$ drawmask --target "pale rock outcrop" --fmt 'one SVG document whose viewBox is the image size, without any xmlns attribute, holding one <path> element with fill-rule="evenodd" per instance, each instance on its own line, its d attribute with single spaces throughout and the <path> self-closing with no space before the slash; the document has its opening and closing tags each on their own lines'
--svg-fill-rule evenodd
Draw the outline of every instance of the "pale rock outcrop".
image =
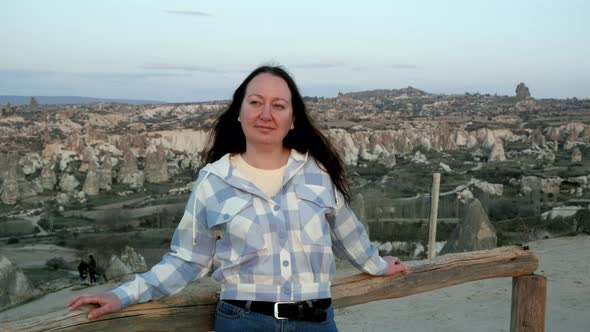
<svg viewBox="0 0 590 332">
<path fill-rule="evenodd" d="M 10 205 L 15 205 L 20 198 L 19 193 L 19 189 L 18 180 L 16 174 L 16 170 L 13 166 L 5 175 L 0 192 L 0 199 L 3 204 Z"/>
<path fill-rule="evenodd" d="M 412 162 L 417 163 L 428 163 L 426 156 L 419 151 L 418 152 L 417 150 L 411 159 Z"/>
<path fill-rule="evenodd" d="M 487 193 L 494 196 L 502 196 L 503 192 L 503 187 L 505 187 L 501 184 L 495 184 L 489 183 L 485 181 L 472 178 L 467 185 L 471 185 L 477 188 L 483 192 Z"/>
<path fill-rule="evenodd" d="M 34 173 L 39 169 L 43 167 L 42 159 L 40 155 L 37 153 L 27 153 L 20 159 L 19 163 L 21 167 L 22 171 L 25 175 L 33 174 Z"/>
<path fill-rule="evenodd" d="M 7 307 L 26 301 L 38 295 L 29 281 L 22 271 L 15 266 L 9 259 L 2 255 L 0 255 L 0 311 Z"/>
<path fill-rule="evenodd" d="M 502 161 L 506 160 L 506 158 L 504 150 L 503 143 L 501 139 L 496 139 L 488 158 L 488 161 Z"/>
<path fill-rule="evenodd" d="M 91 196 L 99 194 L 99 176 L 97 172 L 97 166 L 95 161 L 90 161 L 87 167 L 87 173 L 86 177 L 85 182 L 82 189 L 85 194 Z"/>
<path fill-rule="evenodd" d="M 152 132 L 148 134 L 147 140 L 149 141 L 149 145 L 161 145 L 166 151 L 171 150 L 177 152 L 182 152 L 191 155 L 202 153 L 206 146 L 208 138 L 209 132 L 208 130 L 178 129 L 180 130 L 169 130 Z"/>
<path fill-rule="evenodd" d="M 55 165 L 55 164 L 51 162 L 49 163 L 43 167 L 40 177 L 41 184 L 44 190 L 54 190 L 57 183 L 57 178 L 55 173 L 53 169 Z"/>
<path fill-rule="evenodd" d="M 121 261 L 127 265 L 135 273 L 139 273 L 147 271 L 148 269 L 146 262 L 143 256 L 138 253 L 130 246 L 126 246 L 121 255 Z"/>
<path fill-rule="evenodd" d="M 173 161 L 169 161 L 167 164 L 168 171 L 167 172 L 169 176 L 169 178 L 172 178 L 180 174 L 182 171 L 178 163 L 177 163 Z"/>
<path fill-rule="evenodd" d="M 588 177 L 586 176 L 579 176 L 577 177 L 566 178 L 568 182 L 575 183 L 579 185 L 584 188 L 587 188 L 588 186 Z"/>
<path fill-rule="evenodd" d="M 556 194 L 560 192 L 560 186 L 564 179 L 557 177 L 555 177 L 544 179 L 534 176 L 523 176 L 520 181 L 521 185 L 521 192 L 526 195 L 538 193 L 551 193 Z"/>
<path fill-rule="evenodd" d="M 518 84 L 515 91 L 516 95 L 516 97 L 524 99 L 525 98 L 530 98 L 531 95 L 530 94 L 529 88 L 525 85 L 526 84 L 522 82 Z"/>
<path fill-rule="evenodd" d="M 492 249 L 497 246 L 497 240 L 496 229 L 490 221 L 480 201 L 475 198 L 467 203 L 465 214 L 459 223 L 449 237 L 445 245 L 441 251 L 441 254 Z"/>
<path fill-rule="evenodd" d="M 124 153 L 124 157 L 122 165 L 117 178 L 119 183 L 127 184 L 134 188 L 142 187 L 145 179 L 143 172 L 138 170 L 136 159 L 135 155 L 133 153 L 130 149 L 126 149 Z"/>
<path fill-rule="evenodd" d="M 582 153 L 579 147 L 577 147 L 577 146 L 573 148 L 571 158 L 571 163 L 581 163 L 582 159 Z"/>
<path fill-rule="evenodd" d="M 74 175 L 68 174 L 63 174 L 60 180 L 59 186 L 62 192 L 70 192 L 72 191 L 80 185 L 80 183 L 76 178 Z"/>
<path fill-rule="evenodd" d="M 452 171 L 451 167 L 448 165 L 444 163 L 440 162 L 439 164 L 440 170 L 441 168 L 444 172 L 448 173 L 451 173 Z"/>
<path fill-rule="evenodd" d="M 144 258 L 128 245 L 121 254 L 120 256 L 112 255 L 109 264 L 105 271 L 106 278 L 110 281 L 121 281 L 130 280 L 134 277 L 131 274 L 144 272 L 148 269 Z"/>
<path fill-rule="evenodd" d="M 67 156 L 69 157 L 63 158 L 60 160 L 59 167 L 61 172 L 71 172 L 70 165 L 73 161 L 73 159 L 71 156 Z"/>
<path fill-rule="evenodd" d="M 77 199 L 79 203 L 84 203 L 88 200 L 86 198 L 86 193 L 85 195 L 84 191 L 78 191 L 77 193 L 73 193 L 73 198 Z"/>
<path fill-rule="evenodd" d="M 533 130 L 533 131 L 529 137 L 529 141 L 530 141 L 532 147 L 541 147 L 545 145 L 546 144 L 546 140 L 541 129 L 537 129 Z"/>
<path fill-rule="evenodd" d="M 457 198 L 460 202 L 465 203 L 470 201 L 475 198 L 474 197 L 473 193 L 468 189 L 466 188 L 461 191 L 457 192 Z"/>
<path fill-rule="evenodd" d="M 563 131 L 558 127 L 550 127 L 545 129 L 545 136 L 548 140 L 553 141 L 560 142 L 566 138 L 562 136 L 564 135 Z"/>
<path fill-rule="evenodd" d="M 144 173 L 146 181 L 152 183 L 163 183 L 169 180 L 167 157 L 166 152 L 161 144 L 155 147 L 151 145 L 147 150 L 146 160 L 145 164 Z"/>
<path fill-rule="evenodd" d="M 111 190 L 111 187 L 113 178 L 112 163 L 112 159 L 108 153 L 104 158 L 101 167 L 98 172 L 99 180 L 99 189 L 104 190 Z"/>
<path fill-rule="evenodd" d="M 79 169 L 80 172 L 86 172 L 88 169 L 90 164 L 93 163 L 98 163 L 98 159 L 94 150 L 91 146 L 86 146 L 83 151 L 82 153 L 81 162 Z"/>
<path fill-rule="evenodd" d="M 561 206 L 559 207 L 555 207 L 551 210 L 543 213 L 541 215 L 541 219 L 544 220 L 552 220 L 558 218 L 567 218 L 573 216 L 580 210 L 584 209 L 583 207 L 579 206 Z"/>
<path fill-rule="evenodd" d="M 553 177 L 545 179 L 541 179 L 541 191 L 544 193 L 550 193 L 557 194 L 560 192 L 560 188 L 561 184 L 563 181 L 563 179 L 559 177 Z"/>
<path fill-rule="evenodd" d="M 60 205 L 67 205 L 70 201 L 70 197 L 68 194 L 64 193 L 58 193 L 55 198 L 56 203 Z"/>
</svg>

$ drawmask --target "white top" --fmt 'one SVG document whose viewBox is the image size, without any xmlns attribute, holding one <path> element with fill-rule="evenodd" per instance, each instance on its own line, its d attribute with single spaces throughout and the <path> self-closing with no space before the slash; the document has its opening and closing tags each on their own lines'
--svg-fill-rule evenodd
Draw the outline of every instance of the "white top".
<svg viewBox="0 0 590 332">
<path fill-rule="evenodd" d="M 259 189 L 270 197 L 276 196 L 281 186 L 286 167 L 286 164 L 280 168 L 272 170 L 260 169 L 252 166 L 243 159 L 240 154 L 236 154 L 230 157 L 230 163 L 251 182 Z"/>
</svg>

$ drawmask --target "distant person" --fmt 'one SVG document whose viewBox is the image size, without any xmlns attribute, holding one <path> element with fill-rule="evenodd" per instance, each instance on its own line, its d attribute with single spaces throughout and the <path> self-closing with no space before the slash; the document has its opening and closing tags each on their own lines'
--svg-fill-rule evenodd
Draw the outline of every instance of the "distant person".
<svg viewBox="0 0 590 332">
<path fill-rule="evenodd" d="M 71 311 L 84 304 L 98 304 L 100 308 L 92 310 L 87 316 L 92 319 L 138 302 L 142 302 L 175 293 L 193 281 L 207 275 L 216 261 L 212 278 L 223 284 L 216 311 L 215 331 L 272 331 L 286 329 L 290 331 L 337 331 L 333 316 L 330 286 L 336 269 L 332 247 L 341 251 L 358 269 L 373 275 L 391 275 L 408 270 L 396 257 L 380 257 L 376 246 L 371 243 L 364 228 L 349 207 L 350 191 L 343 161 L 330 142 L 313 123 L 309 117 L 302 96 L 290 75 L 280 67 L 262 66 L 251 72 L 235 91 L 230 105 L 218 118 L 212 131 L 210 145 L 204 159 L 207 164 L 200 172 L 182 218 L 172 238 L 171 251 L 152 269 L 108 293 L 78 295 L 67 304 Z"/>
<path fill-rule="evenodd" d="M 93 284 L 96 282 L 96 276 L 97 272 L 96 267 L 97 269 L 97 264 L 93 256 L 94 255 L 89 255 L 88 272 L 89 270 L 90 283 Z"/>
<path fill-rule="evenodd" d="M 85 284 L 86 282 L 87 274 L 88 276 L 89 265 L 82 259 L 79 264 L 78 266 L 79 276 L 79 280 L 80 284 Z"/>
</svg>

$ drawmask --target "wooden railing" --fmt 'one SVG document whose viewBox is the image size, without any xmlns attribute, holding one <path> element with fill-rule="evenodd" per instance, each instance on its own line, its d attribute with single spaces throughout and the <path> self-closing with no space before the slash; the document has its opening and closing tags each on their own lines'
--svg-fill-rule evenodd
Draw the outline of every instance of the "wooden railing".
<svg viewBox="0 0 590 332">
<path fill-rule="evenodd" d="M 359 274 L 333 281 L 332 296 L 334 308 L 338 308 L 380 300 L 398 298 L 482 279 L 506 277 L 513 277 L 511 321 L 511 331 L 544 331 L 545 311 L 546 281 L 545 277 L 533 274 L 538 266 L 538 258 L 533 252 L 521 247 L 511 246 L 482 251 L 445 255 L 429 260 L 408 262 L 410 271 L 402 275 L 386 277 L 376 277 L 365 274 Z M 65 309 L 60 311 L 28 319 L 0 324 L 0 331 L 107 331 L 111 332 L 126 331 L 213 331 L 215 306 L 218 301 L 216 288 L 200 294 L 189 296 L 178 295 L 151 302 L 131 306 L 119 312 L 106 315 L 91 321 L 86 318 L 89 307 L 70 312 Z"/>
</svg>

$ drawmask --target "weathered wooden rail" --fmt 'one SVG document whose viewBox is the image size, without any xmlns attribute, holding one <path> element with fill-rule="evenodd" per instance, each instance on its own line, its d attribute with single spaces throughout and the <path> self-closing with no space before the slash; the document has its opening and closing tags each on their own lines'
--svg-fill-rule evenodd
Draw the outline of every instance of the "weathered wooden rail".
<svg viewBox="0 0 590 332">
<path fill-rule="evenodd" d="M 359 274 L 334 281 L 332 286 L 333 306 L 338 308 L 380 300 L 398 298 L 477 280 L 504 277 L 513 277 L 511 324 L 511 331 L 544 331 L 546 282 L 545 277 L 533 274 L 538 266 L 538 258 L 533 252 L 521 247 L 512 246 L 489 250 L 439 256 L 431 260 L 408 262 L 411 270 L 403 275 L 384 277 L 376 277 L 364 274 Z M 86 318 L 89 307 L 71 312 L 64 310 L 28 319 L 0 324 L 0 331 L 107 331 L 111 332 L 126 331 L 213 331 L 214 312 L 217 301 L 217 289 L 212 289 L 202 294 L 187 296 L 178 295 L 156 301 L 131 306 L 119 312 L 107 315 L 92 321 Z"/>
</svg>

